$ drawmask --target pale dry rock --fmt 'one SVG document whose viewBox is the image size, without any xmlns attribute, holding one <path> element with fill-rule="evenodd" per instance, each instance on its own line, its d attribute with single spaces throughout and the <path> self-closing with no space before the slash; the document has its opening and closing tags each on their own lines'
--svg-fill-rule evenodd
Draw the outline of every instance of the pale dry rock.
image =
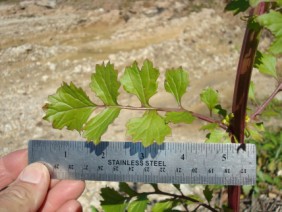
<svg viewBox="0 0 282 212">
<path fill-rule="evenodd" d="M 223 6 L 214 5 L 210 8 L 201 8 L 193 11 L 194 4 L 189 1 L 175 0 L 141 1 L 129 1 L 130 5 L 123 5 L 122 1 L 97 1 L 49 1 L 45 1 L 23 1 L 19 4 L 5 1 L 0 4 L 0 97 L 0 141 L 1 145 L 0 156 L 21 148 L 26 148 L 28 139 L 44 139 L 83 140 L 79 133 L 72 131 L 52 129 L 51 123 L 41 120 L 44 114 L 42 107 L 46 102 L 49 95 L 53 94 L 64 81 L 68 83 L 72 81 L 78 86 L 84 89 L 92 100 L 99 101 L 89 87 L 91 76 L 96 64 L 111 61 L 119 72 L 120 77 L 125 67 L 136 61 L 140 64 L 147 58 L 153 61 L 155 66 L 160 69 L 159 94 L 151 99 L 153 105 L 173 106 L 176 102 L 171 98 L 166 96 L 163 84 L 165 69 L 182 66 L 185 70 L 189 71 L 191 84 L 183 98 L 183 105 L 188 109 L 209 114 L 205 107 L 200 103 L 199 96 L 201 89 L 210 86 L 218 90 L 221 95 L 223 105 L 230 109 L 232 98 L 235 75 L 244 28 L 240 18 L 223 12 Z M 205 138 L 205 133 L 198 131 L 202 124 L 196 120 L 192 125 L 178 125 L 173 127 L 173 135 L 167 139 L 171 141 L 202 142 Z M 108 186 L 118 189 L 118 183 L 110 182 L 87 182 L 86 190 L 80 200 L 85 211 L 90 211 L 90 205 L 100 208 L 100 188 Z M 108 140 L 124 140 L 129 139 L 125 134 L 125 123 L 129 118 L 142 116 L 142 112 L 130 111 L 122 111 L 121 115 L 108 130 L 103 139 Z M 274 83 L 271 79 L 266 79 L 254 71 L 254 79 L 260 92 L 266 95 L 273 89 Z M 121 89 L 119 102 L 126 105 L 141 106 L 136 97 L 127 94 Z M 181 189 L 185 194 L 200 193 L 203 187 L 194 187 L 187 185 L 181 185 Z M 270 39 L 264 38 L 262 47 L 266 46 Z M 177 192 L 171 186 L 163 186 L 173 192 Z M 139 189 L 149 189 L 148 187 L 139 185 Z M 124 14 L 128 14 L 128 19 L 124 18 Z M 38 6 L 39 2 L 46 5 Z"/>
</svg>

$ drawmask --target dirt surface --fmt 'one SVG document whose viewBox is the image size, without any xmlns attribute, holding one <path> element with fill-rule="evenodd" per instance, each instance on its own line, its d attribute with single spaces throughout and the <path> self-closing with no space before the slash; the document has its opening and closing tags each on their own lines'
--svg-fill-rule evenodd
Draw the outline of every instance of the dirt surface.
<svg viewBox="0 0 282 212">
<path fill-rule="evenodd" d="M 58 1 L 54 7 L 44 6 L 28 2 L 24 4 L 17 1 L 0 1 L 0 141 L 0 156 L 20 148 L 26 148 L 29 139 L 62 139 L 83 140 L 78 133 L 65 130 L 60 131 L 52 129 L 51 124 L 42 120 L 43 113 L 42 108 L 47 99 L 48 95 L 53 94 L 63 81 L 68 82 L 73 82 L 87 91 L 91 99 L 98 100 L 89 89 L 90 78 L 96 64 L 110 60 L 120 72 L 135 60 L 141 63 L 148 57 L 161 71 L 159 93 L 151 99 L 151 103 L 155 106 L 174 106 L 173 98 L 165 93 L 163 85 L 164 71 L 168 68 L 181 66 L 189 71 L 191 84 L 183 100 L 185 107 L 196 112 L 209 113 L 199 101 L 199 94 L 203 88 L 210 86 L 219 91 L 223 106 L 230 108 L 237 64 L 245 23 L 231 14 L 223 12 L 224 4 L 216 1 L 211 3 L 175 0 L 143 1 L 108 1 L 88 0 L 81 3 L 70 1 Z M 166 140 L 172 141 L 187 141 L 202 142 L 204 138 L 204 133 L 197 131 L 201 123 L 196 121 L 192 126 L 178 125 L 173 128 L 173 135 Z M 109 129 L 103 138 L 105 140 L 126 140 L 124 124 L 128 118 L 140 114 L 129 111 L 122 111 L 121 115 Z M 80 199 L 84 206 L 85 211 L 89 210 L 90 204 L 98 205 L 97 195 L 100 187 L 107 184 L 101 183 L 89 182 L 85 193 Z M 275 87 L 273 81 L 261 77 L 254 71 L 255 80 L 259 87 L 263 88 L 260 94 L 265 95 Z M 119 101 L 122 104 L 138 105 L 136 98 L 122 92 Z M 262 45 L 268 44 L 267 37 Z M 115 182 L 107 185 L 118 186 Z"/>
</svg>

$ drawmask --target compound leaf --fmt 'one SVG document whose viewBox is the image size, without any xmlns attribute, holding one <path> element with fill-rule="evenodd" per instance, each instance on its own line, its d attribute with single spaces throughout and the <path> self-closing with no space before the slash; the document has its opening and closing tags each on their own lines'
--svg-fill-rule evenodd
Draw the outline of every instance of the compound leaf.
<svg viewBox="0 0 282 212">
<path fill-rule="evenodd" d="M 61 129 L 66 126 L 70 130 L 74 130 L 81 131 L 84 124 L 88 119 L 91 114 L 95 108 L 96 105 L 93 103 L 82 89 L 75 86 L 72 82 L 68 85 L 67 83 L 63 82 L 63 86 L 59 87 L 55 94 L 49 96 L 48 99 L 49 103 L 46 104 L 43 108 L 46 114 L 43 118 L 44 119 L 52 123 L 54 128 Z"/>
<path fill-rule="evenodd" d="M 159 144 L 160 144 L 164 141 L 165 137 L 166 136 L 171 134 L 171 130 L 170 128 L 165 122 L 164 118 L 159 115 L 155 110 L 151 110 L 144 113 L 145 114 L 141 117 L 135 118 L 130 119 L 128 123 L 127 124 L 127 130 L 128 134 L 132 137 L 133 141 L 142 141 L 143 146 L 147 147 L 147 146 L 151 145 L 155 141 Z"/>
<path fill-rule="evenodd" d="M 207 88 L 205 89 L 201 92 L 200 97 L 201 101 L 207 106 L 210 111 L 212 111 L 213 107 L 214 109 L 215 107 L 218 103 L 218 93 L 214 90 L 211 88 Z"/>
<path fill-rule="evenodd" d="M 233 0 L 229 2 L 225 8 L 226 11 L 232 11 L 234 15 L 237 15 L 238 13 L 246 11 L 250 6 L 249 1 L 245 0 Z"/>
<path fill-rule="evenodd" d="M 141 71 L 139 68 L 137 62 L 134 62 L 131 67 L 127 67 L 125 70 L 124 74 L 121 78 L 121 82 L 124 88 L 128 93 L 133 94 L 137 96 L 141 102 L 142 106 L 149 106 L 149 99 L 157 92 L 157 88 L 158 86 L 157 81 L 159 74 L 159 73 L 158 69 L 154 68 L 152 62 L 148 60 L 145 60 L 141 69 Z"/>
<path fill-rule="evenodd" d="M 96 144 L 98 144 L 100 141 L 101 137 L 106 131 L 108 127 L 118 116 L 120 112 L 120 109 L 118 108 L 107 108 L 93 118 L 88 121 L 85 126 L 83 136 L 88 139 L 86 140 L 92 141 Z"/>
<path fill-rule="evenodd" d="M 147 205 L 149 201 L 147 197 L 145 196 L 138 196 L 137 200 L 134 201 L 130 203 L 127 209 L 128 209 L 128 212 L 144 212 L 147 207 Z"/>
<path fill-rule="evenodd" d="M 190 124 L 194 121 L 195 117 L 189 112 L 167 112 L 165 116 L 166 123 L 167 122 L 171 122 L 175 124 L 179 123 L 183 123 Z"/>
<path fill-rule="evenodd" d="M 257 51 L 255 61 L 254 67 L 258 69 L 261 73 L 274 77 L 277 79 L 276 66 L 276 58 L 272 55 L 264 53 Z"/>
<path fill-rule="evenodd" d="M 101 189 L 101 195 L 104 200 L 102 201 L 101 202 L 101 206 L 105 212 L 114 212 L 112 211 L 119 212 L 124 212 L 126 208 L 127 203 L 126 202 L 126 198 L 119 194 L 118 192 L 111 188 L 107 187 Z"/>
<path fill-rule="evenodd" d="M 107 105 L 117 105 L 118 90 L 120 86 L 120 82 L 118 80 L 118 74 L 116 70 L 114 69 L 114 65 L 109 63 L 105 66 L 104 62 L 102 65 L 97 64 L 96 67 L 96 72 L 92 74 L 91 79 L 90 87 L 103 102 Z"/>
<path fill-rule="evenodd" d="M 269 49 L 270 52 L 274 54 L 278 54 L 282 53 L 282 14 L 279 12 L 277 12 L 272 10 L 268 13 L 257 17 L 257 21 L 263 26 L 267 28 L 267 29 L 271 31 L 275 38 L 274 42 L 272 44 Z"/>
<path fill-rule="evenodd" d="M 177 69 L 167 70 L 165 74 L 165 80 L 164 87 L 165 85 L 165 90 L 170 93 L 174 96 L 179 106 L 180 104 L 181 106 L 181 99 L 183 95 L 184 95 L 189 84 L 188 73 L 181 68 L 183 67 L 181 67 Z"/>
</svg>

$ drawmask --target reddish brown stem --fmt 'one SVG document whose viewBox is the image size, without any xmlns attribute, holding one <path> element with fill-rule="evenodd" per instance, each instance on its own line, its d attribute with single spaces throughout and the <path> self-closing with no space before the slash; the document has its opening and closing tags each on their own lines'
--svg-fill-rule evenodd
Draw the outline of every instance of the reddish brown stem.
<svg viewBox="0 0 282 212">
<path fill-rule="evenodd" d="M 267 106 L 271 101 L 277 94 L 278 92 L 282 91 L 282 82 L 280 82 L 280 83 L 272 93 L 265 101 L 262 105 L 259 106 L 256 110 L 251 116 L 251 120 L 253 120 L 257 117 L 256 116 L 261 114 L 262 112 Z"/>
<path fill-rule="evenodd" d="M 257 48 L 259 41 L 260 30 L 251 29 L 247 27 L 245 33 L 243 42 L 238 66 L 234 92 L 232 110 L 234 117 L 231 123 L 230 127 L 230 131 L 237 139 L 240 143 L 244 144 L 244 137 L 245 121 L 248 93 L 250 82 L 253 65 Z M 240 186 L 228 186 L 228 203 L 230 208 L 235 212 L 239 212 L 240 204 L 240 196 L 241 190 Z M 258 6 L 250 11 L 250 16 L 263 14 L 267 9 L 267 3 L 260 3 Z M 235 142 L 234 138 L 232 142 Z"/>
</svg>

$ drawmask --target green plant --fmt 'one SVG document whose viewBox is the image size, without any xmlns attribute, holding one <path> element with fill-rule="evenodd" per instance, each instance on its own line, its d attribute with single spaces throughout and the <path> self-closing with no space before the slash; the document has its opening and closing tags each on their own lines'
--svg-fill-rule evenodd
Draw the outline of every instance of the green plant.
<svg viewBox="0 0 282 212">
<path fill-rule="evenodd" d="M 282 88 L 281 73 L 276 70 L 276 59 L 282 52 L 282 16 L 281 12 L 282 2 L 278 0 L 271 3 L 253 0 L 249 2 L 244 0 L 234 0 L 227 5 L 226 10 L 232 10 L 236 14 L 244 11 L 251 7 L 250 15 L 248 19 L 248 26 L 246 30 L 239 63 L 235 85 L 232 111 L 228 111 L 220 105 L 218 93 L 211 88 L 205 88 L 200 95 L 201 101 L 207 106 L 210 116 L 196 113 L 185 108 L 182 103 L 182 97 L 186 92 L 189 82 L 188 72 L 181 67 L 170 69 L 165 72 L 164 89 L 173 96 L 178 106 L 177 108 L 155 107 L 150 104 L 150 98 L 157 93 L 158 85 L 159 70 L 153 66 L 151 61 L 145 60 L 141 69 L 136 62 L 126 68 L 122 76 L 118 79 L 118 73 L 111 63 L 96 65 L 96 72 L 92 74 L 90 88 L 104 104 L 93 103 L 83 90 L 72 83 L 63 83 L 56 93 L 48 97 L 49 102 L 44 106 L 45 114 L 44 119 L 52 122 L 54 128 L 61 129 L 65 127 L 70 130 L 76 130 L 89 141 L 98 144 L 111 123 L 119 116 L 121 110 L 135 110 L 144 111 L 143 116 L 129 119 L 126 125 L 128 134 L 136 142 L 140 141 L 146 147 L 156 142 L 160 144 L 164 141 L 165 137 L 171 134 L 171 125 L 180 123 L 191 124 L 195 118 L 209 123 L 200 129 L 208 131 L 207 142 L 239 142 L 243 144 L 246 137 L 262 142 L 262 124 L 258 117 Z M 154 191 L 138 193 L 125 183 L 120 183 L 119 192 L 109 188 L 102 189 L 101 195 L 105 201 L 100 202 L 105 211 L 125 211 L 144 211 L 149 203 L 148 196 L 154 194 L 160 194 L 170 198 L 157 203 L 153 207 L 152 211 L 171 211 L 177 206 L 181 205 L 183 210 L 188 211 L 188 205 L 197 204 L 193 210 L 204 207 L 212 211 L 217 211 L 217 206 L 212 203 L 213 191 L 207 185 L 203 192 L 204 200 L 198 196 L 185 196 L 182 192 L 179 185 L 174 185 L 179 194 L 167 193 L 159 189 L 157 185 L 152 184 Z M 247 103 L 248 95 L 255 102 L 253 86 L 250 81 L 253 66 L 257 68 L 261 73 L 275 78 L 277 82 L 277 87 L 270 96 L 249 115 L 247 115 Z M 261 29 L 268 29 L 273 35 L 273 42 L 267 50 L 262 52 L 257 51 Z M 229 207 L 235 211 L 239 211 L 239 203 L 241 191 L 239 186 L 230 186 L 228 190 L 229 200 Z M 126 92 L 137 97 L 140 102 L 140 106 L 120 105 L 118 99 L 121 85 Z M 103 109 L 93 117 L 89 118 L 95 109 Z"/>
<path fill-rule="evenodd" d="M 282 189 L 282 185 L 281 184 L 282 180 L 282 176 L 277 174 L 282 168 L 282 145 L 281 141 L 282 137 L 282 131 L 274 132 L 266 131 L 264 134 L 264 139 L 260 141 L 250 139 L 250 143 L 256 144 L 257 148 L 258 155 L 257 160 L 257 185 L 253 187 L 253 191 L 257 194 L 266 193 L 270 193 L 267 191 L 271 190 L 277 193 L 279 193 L 278 191 Z"/>
</svg>

